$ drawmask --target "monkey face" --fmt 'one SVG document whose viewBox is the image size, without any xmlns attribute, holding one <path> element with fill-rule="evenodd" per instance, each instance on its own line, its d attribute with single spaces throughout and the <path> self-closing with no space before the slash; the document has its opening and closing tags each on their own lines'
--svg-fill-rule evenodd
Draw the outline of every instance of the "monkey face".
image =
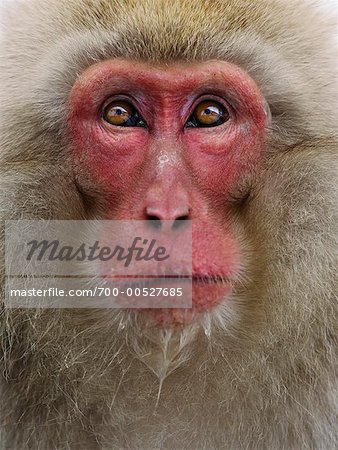
<svg viewBox="0 0 338 450">
<path fill-rule="evenodd" d="M 162 66 L 117 59 L 96 64 L 85 71 L 77 80 L 70 94 L 68 121 L 76 182 L 84 196 L 90 196 L 99 198 L 104 207 L 100 212 L 101 218 L 117 220 L 170 221 L 172 228 L 179 227 L 183 220 L 193 220 L 193 260 L 192 264 L 193 294 L 193 309 L 207 310 L 224 301 L 231 290 L 231 284 L 238 278 L 244 258 L 240 242 L 240 225 L 235 218 L 233 197 L 243 183 L 254 177 L 261 160 L 269 117 L 265 100 L 255 83 L 246 72 L 229 63 L 214 61 L 202 63 Z M 249 193 L 247 189 L 239 200 L 247 200 Z"/>
</svg>

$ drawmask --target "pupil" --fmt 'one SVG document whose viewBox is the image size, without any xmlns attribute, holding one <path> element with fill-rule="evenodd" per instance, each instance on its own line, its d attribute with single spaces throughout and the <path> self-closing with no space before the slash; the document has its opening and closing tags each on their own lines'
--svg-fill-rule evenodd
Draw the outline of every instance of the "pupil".
<svg viewBox="0 0 338 450">
<path fill-rule="evenodd" d="M 118 109 L 117 108 L 116 113 L 118 116 L 122 114 L 124 112 L 120 109 Z"/>
<path fill-rule="evenodd" d="M 207 115 L 211 114 L 211 110 L 207 108 L 205 111 L 206 116 Z"/>
</svg>

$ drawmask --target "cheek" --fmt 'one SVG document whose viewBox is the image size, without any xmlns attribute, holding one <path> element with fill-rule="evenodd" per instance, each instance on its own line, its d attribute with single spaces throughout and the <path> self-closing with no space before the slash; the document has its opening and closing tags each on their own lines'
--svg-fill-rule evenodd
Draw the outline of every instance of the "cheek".
<svg viewBox="0 0 338 450">
<path fill-rule="evenodd" d="M 113 195 L 118 193 L 133 183 L 137 175 L 142 169 L 142 162 L 144 161 L 148 145 L 148 138 L 146 132 L 141 129 L 136 129 L 132 131 L 124 130 L 117 133 L 112 130 L 107 130 L 105 126 L 94 120 L 82 120 L 78 117 L 70 118 L 70 137 L 72 145 L 71 149 L 78 180 L 82 184 L 94 185 L 98 188 Z"/>
<path fill-rule="evenodd" d="M 192 247 L 193 261 L 193 272 L 199 273 L 206 276 L 210 274 L 218 275 L 232 278 L 237 275 L 241 262 L 240 251 L 237 240 L 232 230 L 227 226 L 220 227 L 215 221 L 208 217 L 202 218 L 192 225 L 193 249 Z"/>
<path fill-rule="evenodd" d="M 223 132 L 216 131 L 204 132 L 197 131 L 186 137 L 185 141 L 187 160 L 194 177 L 198 182 L 201 188 L 216 194 L 223 194 L 232 190 L 240 178 L 251 171 L 258 165 L 260 161 L 265 138 L 264 127 L 242 123 Z"/>
</svg>

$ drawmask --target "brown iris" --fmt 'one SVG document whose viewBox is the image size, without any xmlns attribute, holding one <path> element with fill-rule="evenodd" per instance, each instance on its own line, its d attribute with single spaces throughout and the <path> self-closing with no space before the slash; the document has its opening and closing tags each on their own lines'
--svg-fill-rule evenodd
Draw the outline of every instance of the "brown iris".
<svg viewBox="0 0 338 450">
<path fill-rule="evenodd" d="M 220 125 L 226 122 L 230 118 L 229 113 L 227 109 L 222 105 L 218 102 L 213 100 L 205 100 L 198 104 L 193 113 L 187 124 L 188 127 L 211 127 Z"/>
<path fill-rule="evenodd" d="M 112 125 L 118 126 L 133 127 L 144 127 L 145 123 L 142 118 L 132 104 L 126 101 L 117 100 L 110 103 L 104 108 L 103 115 L 103 119 L 107 122 Z"/>
</svg>

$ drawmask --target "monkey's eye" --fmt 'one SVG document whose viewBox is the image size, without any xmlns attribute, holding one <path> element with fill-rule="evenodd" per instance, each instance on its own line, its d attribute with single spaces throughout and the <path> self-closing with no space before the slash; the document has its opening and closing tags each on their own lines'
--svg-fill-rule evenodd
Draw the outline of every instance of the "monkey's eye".
<svg viewBox="0 0 338 450">
<path fill-rule="evenodd" d="M 103 119 L 111 125 L 127 127 L 145 127 L 146 125 L 144 121 L 138 112 L 133 105 L 125 101 L 117 100 L 110 103 L 104 108 L 103 115 Z"/>
<path fill-rule="evenodd" d="M 186 127 L 213 127 L 221 125 L 229 120 L 230 116 L 229 112 L 223 105 L 216 101 L 212 100 L 205 100 L 198 104 L 193 112 L 186 125 Z"/>
</svg>

